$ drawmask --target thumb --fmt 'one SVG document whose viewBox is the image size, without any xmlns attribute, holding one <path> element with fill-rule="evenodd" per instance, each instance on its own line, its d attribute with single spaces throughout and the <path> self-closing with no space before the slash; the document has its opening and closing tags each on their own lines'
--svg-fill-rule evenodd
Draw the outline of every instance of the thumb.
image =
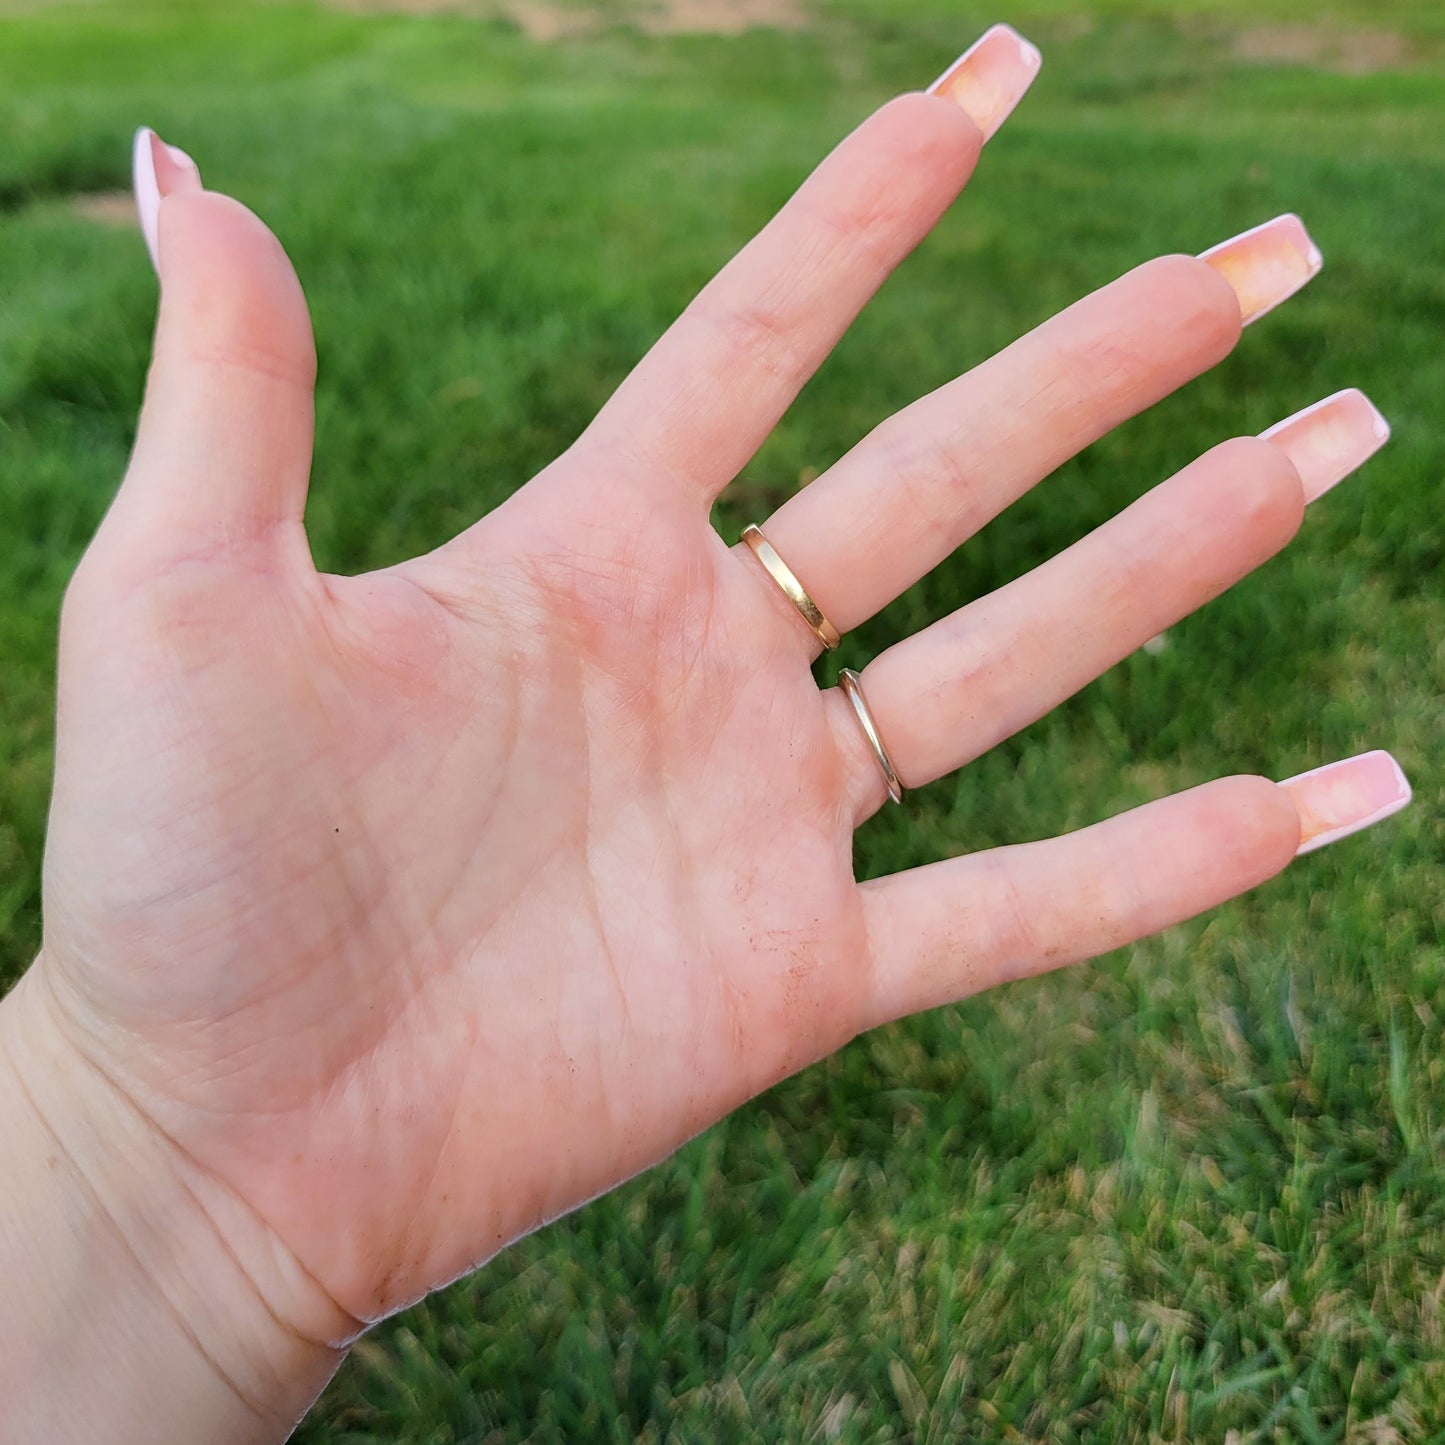
<svg viewBox="0 0 1445 1445">
<path fill-rule="evenodd" d="M 314 420 L 315 351 L 306 303 L 299 281 L 278 240 L 252 212 L 230 197 L 205 190 L 191 158 L 142 127 L 135 142 L 135 193 L 142 231 L 163 285 L 154 348 L 134 450 L 106 527 L 145 541 L 148 552 L 252 542 L 285 530 L 299 531 L 311 461 Z"/>
</svg>

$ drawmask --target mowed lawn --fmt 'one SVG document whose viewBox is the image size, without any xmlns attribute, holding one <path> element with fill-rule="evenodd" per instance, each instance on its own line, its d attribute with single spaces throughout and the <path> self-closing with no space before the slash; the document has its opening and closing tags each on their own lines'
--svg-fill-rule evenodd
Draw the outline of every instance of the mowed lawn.
<svg viewBox="0 0 1445 1445">
<path fill-rule="evenodd" d="M 1310 857 L 1246 899 L 1107 959 L 876 1032 L 756 1101 L 650 1174 L 539 1234 L 363 1341 L 297 1437 L 307 1442 L 657 1441 L 1445 1441 L 1445 830 L 1439 805 L 1445 750 L 1445 11 L 1426 3 L 1044 3 L 989 9 L 942 0 L 822 0 L 768 11 L 790 28 L 657 34 L 630 4 L 537 7 L 505 16 L 368 13 L 285 4 L 0 3 L 0 977 L 13 978 L 37 948 L 57 610 L 66 580 L 124 468 L 148 355 L 156 289 L 139 236 L 103 197 L 128 186 L 129 135 L 143 121 L 193 153 L 207 178 L 266 217 L 294 259 L 313 306 L 320 355 L 319 438 L 309 525 L 320 565 L 363 570 L 431 546 L 493 505 L 567 444 L 649 342 L 842 133 L 893 92 L 925 84 L 990 20 L 1011 19 L 1045 50 L 1043 77 L 989 150 L 967 195 L 867 312 L 718 510 L 730 535 L 824 468 L 888 412 L 966 368 L 1079 295 L 1159 251 L 1194 251 L 1289 208 L 1304 215 L 1327 258 L 1318 281 L 1251 331 L 1227 363 L 1071 462 L 843 647 L 844 666 L 1038 563 L 1226 435 L 1256 431 L 1341 386 L 1362 385 L 1395 425 L 1393 444 L 1316 508 L 1286 554 L 1033 727 L 865 828 L 857 864 L 867 874 L 1074 827 L 1221 773 L 1289 774 L 1371 746 L 1393 749 L 1416 784 L 1415 805 L 1391 823 Z"/>
</svg>

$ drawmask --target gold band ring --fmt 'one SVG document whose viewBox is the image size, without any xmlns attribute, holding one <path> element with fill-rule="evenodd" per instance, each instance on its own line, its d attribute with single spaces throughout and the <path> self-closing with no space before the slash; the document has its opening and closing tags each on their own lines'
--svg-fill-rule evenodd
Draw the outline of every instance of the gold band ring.
<svg viewBox="0 0 1445 1445">
<path fill-rule="evenodd" d="M 779 587 L 793 604 L 807 624 L 828 650 L 837 649 L 841 635 L 828 620 L 796 576 L 771 545 L 757 526 L 750 524 L 742 531 L 741 538 L 750 548 Z"/>
<path fill-rule="evenodd" d="M 840 669 L 838 682 L 851 704 L 881 771 L 890 797 L 896 803 L 902 803 L 903 788 L 861 689 L 860 675 L 849 668 Z"/>
</svg>

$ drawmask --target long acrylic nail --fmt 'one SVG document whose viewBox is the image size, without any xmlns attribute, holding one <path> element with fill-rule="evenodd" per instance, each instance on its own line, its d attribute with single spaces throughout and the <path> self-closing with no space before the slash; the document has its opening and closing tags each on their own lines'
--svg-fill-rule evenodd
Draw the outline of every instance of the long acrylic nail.
<svg viewBox="0 0 1445 1445">
<path fill-rule="evenodd" d="M 1386 751 L 1376 750 L 1328 764 L 1278 783 L 1290 796 L 1301 817 L 1301 840 L 1296 856 L 1302 855 L 1373 825 L 1404 808 L 1412 798 L 1410 785 L 1396 760 Z"/>
<path fill-rule="evenodd" d="M 1224 276 L 1237 293 L 1243 324 L 1255 321 L 1299 290 L 1320 271 L 1324 259 L 1298 216 L 1287 213 L 1202 252 L 1201 257 Z"/>
<path fill-rule="evenodd" d="M 1303 481 L 1306 502 L 1313 502 L 1361 466 L 1390 439 L 1389 424 L 1362 391 L 1353 388 L 1337 392 L 1265 430 L 1260 436 L 1286 452 Z"/>
<path fill-rule="evenodd" d="M 142 126 L 136 131 L 133 143 L 133 190 L 141 230 L 154 267 L 159 273 L 158 218 L 161 198 L 175 191 L 185 189 L 199 189 L 201 184 L 198 167 L 188 154 L 179 148 L 166 143 L 149 127 Z"/>
<path fill-rule="evenodd" d="M 1008 25 L 1000 24 L 992 27 L 954 62 L 928 89 L 929 93 L 941 95 L 951 100 L 967 113 L 987 140 L 997 131 L 1035 79 L 1041 66 L 1040 51 Z"/>
</svg>

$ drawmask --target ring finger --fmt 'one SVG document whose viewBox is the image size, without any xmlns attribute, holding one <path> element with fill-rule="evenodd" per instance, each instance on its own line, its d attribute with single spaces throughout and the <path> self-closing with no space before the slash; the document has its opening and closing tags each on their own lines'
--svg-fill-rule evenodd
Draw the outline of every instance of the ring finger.
<svg viewBox="0 0 1445 1445">
<path fill-rule="evenodd" d="M 1285 545 L 1298 527 L 1303 508 L 1360 465 L 1389 437 L 1386 424 L 1362 392 L 1350 390 L 1326 399 L 1255 438 L 1235 438 L 1216 447 L 1082 540 L 1024 576 L 881 653 L 863 673 L 862 686 L 880 733 L 904 786 L 918 786 L 962 766 L 1054 707 L 1153 636 L 1223 591 Z M 882 775 L 846 698 L 836 689 L 827 694 L 836 738 L 851 762 L 852 806 L 859 821 L 887 798 Z"/>
</svg>

